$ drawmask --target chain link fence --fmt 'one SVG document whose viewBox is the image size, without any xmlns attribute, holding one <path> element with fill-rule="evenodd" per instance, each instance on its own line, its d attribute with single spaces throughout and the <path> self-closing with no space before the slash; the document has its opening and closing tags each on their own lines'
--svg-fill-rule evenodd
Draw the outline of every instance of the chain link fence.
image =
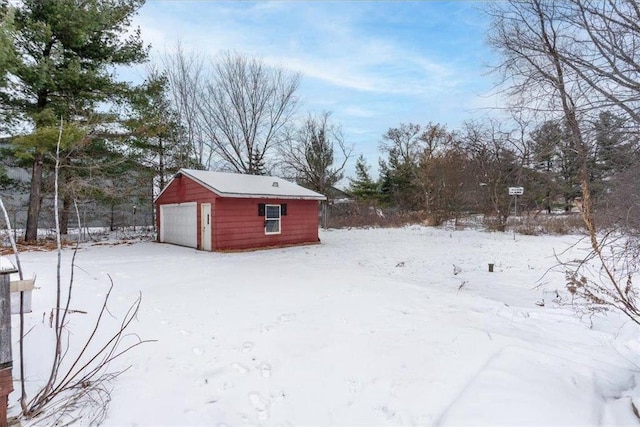
<svg viewBox="0 0 640 427">
<path fill-rule="evenodd" d="M 152 204 L 148 201 L 140 204 L 134 203 L 102 204 L 91 200 L 86 202 L 77 202 L 77 212 L 74 205 L 70 206 L 67 227 L 69 235 L 80 235 L 81 240 L 95 240 L 99 234 L 114 232 L 119 232 L 127 234 L 138 233 L 153 233 L 155 229 L 155 216 Z M 18 204 L 10 200 L 3 200 L 9 219 L 14 237 L 17 241 L 22 239 L 26 226 L 28 207 L 24 202 Z M 38 225 L 38 233 L 40 238 L 54 238 L 56 229 L 53 200 L 44 199 L 42 205 Z"/>
</svg>

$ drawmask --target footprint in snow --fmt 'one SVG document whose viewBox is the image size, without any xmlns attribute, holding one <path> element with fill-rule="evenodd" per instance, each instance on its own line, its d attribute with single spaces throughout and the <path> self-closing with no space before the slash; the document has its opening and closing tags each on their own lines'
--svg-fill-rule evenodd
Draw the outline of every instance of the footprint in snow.
<svg viewBox="0 0 640 427">
<path fill-rule="evenodd" d="M 198 355 L 202 355 L 204 354 L 204 350 L 203 349 L 198 347 L 194 347 L 192 350 L 194 354 Z"/>
<path fill-rule="evenodd" d="M 262 397 L 258 392 L 250 392 L 248 395 L 250 401 L 252 405 L 256 411 L 258 416 L 258 419 L 263 421 L 268 419 L 269 415 L 268 411 L 269 407 L 269 402 Z"/>
<path fill-rule="evenodd" d="M 374 408 L 374 412 L 377 413 L 381 413 L 387 420 L 392 421 L 401 421 L 401 420 L 394 410 L 390 409 L 387 405 L 383 405 L 380 407 Z"/>
<path fill-rule="evenodd" d="M 258 369 L 263 377 L 267 378 L 271 376 L 271 366 L 267 363 L 262 363 L 256 367 L 258 368 Z"/>
<path fill-rule="evenodd" d="M 242 351 L 245 353 L 249 352 L 253 349 L 255 345 L 253 342 L 248 341 L 242 344 Z"/>
<path fill-rule="evenodd" d="M 348 385 L 351 393 L 357 393 L 361 391 L 362 389 L 362 387 L 359 381 L 355 380 L 350 380 Z"/>
<path fill-rule="evenodd" d="M 236 362 L 231 365 L 237 372 L 241 374 L 245 374 L 249 372 L 249 368 L 239 363 Z"/>
<path fill-rule="evenodd" d="M 287 314 L 283 314 L 278 317 L 278 321 L 282 323 L 285 323 L 290 321 L 295 320 L 296 316 L 295 313 L 285 313 Z"/>
<path fill-rule="evenodd" d="M 261 333 L 270 332 L 274 327 L 274 325 L 263 325 L 261 328 Z"/>
</svg>

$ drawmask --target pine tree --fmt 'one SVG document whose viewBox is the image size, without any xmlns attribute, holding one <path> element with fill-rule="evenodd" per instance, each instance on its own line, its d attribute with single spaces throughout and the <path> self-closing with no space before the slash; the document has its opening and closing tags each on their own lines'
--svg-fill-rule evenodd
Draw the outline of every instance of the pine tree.
<svg viewBox="0 0 640 427">
<path fill-rule="evenodd" d="M 0 0 L 0 87 L 4 87 L 7 83 L 6 76 L 10 69 L 11 64 L 15 62 L 15 53 L 11 41 L 12 15 L 8 6 L 7 0 Z"/>
<path fill-rule="evenodd" d="M 636 160 L 636 153 L 632 139 L 625 128 L 625 124 L 623 119 L 608 111 L 602 111 L 593 125 L 595 137 L 589 164 L 592 183 L 594 192 L 596 197 L 609 190 L 609 185 L 616 175 L 624 171 L 633 165 Z"/>
<path fill-rule="evenodd" d="M 371 177 L 369 172 L 370 168 L 362 154 L 358 158 L 355 165 L 355 171 L 356 175 L 355 179 L 350 179 L 350 185 L 349 192 L 354 195 L 358 199 L 364 201 L 373 201 L 379 199 L 380 193 L 378 185 Z"/>
<path fill-rule="evenodd" d="M 32 156 L 32 174 L 28 214 L 25 236 L 26 241 L 36 241 L 45 161 L 51 150 L 50 140 L 36 137 L 42 132 L 48 134 L 52 128 L 56 128 L 61 119 L 67 123 L 78 120 L 85 126 L 95 118 L 104 116 L 94 114 L 98 104 L 123 100 L 130 92 L 130 86 L 115 79 L 112 67 L 135 64 L 147 59 L 147 50 L 142 43 L 139 30 L 124 38 L 129 29 L 131 19 L 145 0 L 113 0 L 108 2 L 100 0 L 59 0 L 53 1 L 25 0 L 16 5 L 13 35 L 14 48 L 17 53 L 15 62 L 9 71 L 11 84 L 0 91 L 0 100 L 4 108 L 3 113 L 5 119 L 13 117 L 15 122 L 21 126 L 28 124 L 35 128 L 29 146 L 20 147 Z M 85 143 L 82 138 L 78 143 Z"/>
<path fill-rule="evenodd" d="M 135 90 L 131 100 L 132 109 L 130 118 L 125 122 L 131 136 L 128 140 L 129 153 L 136 162 L 146 167 L 153 175 L 152 180 L 156 189 L 162 189 L 166 185 L 167 179 L 182 167 L 199 168 L 190 152 L 190 148 L 176 114 L 167 96 L 168 87 L 167 76 L 152 70 L 143 84 Z"/>
</svg>

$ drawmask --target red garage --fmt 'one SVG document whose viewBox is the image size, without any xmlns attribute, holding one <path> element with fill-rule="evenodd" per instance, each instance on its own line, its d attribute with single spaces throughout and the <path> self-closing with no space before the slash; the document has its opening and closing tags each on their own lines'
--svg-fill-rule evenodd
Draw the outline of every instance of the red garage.
<svg viewBox="0 0 640 427">
<path fill-rule="evenodd" d="M 318 242 L 318 202 L 327 199 L 322 195 L 282 179 L 273 177 L 181 169 L 172 179 L 155 200 L 158 222 L 158 241 L 206 250 L 234 250 Z"/>
</svg>

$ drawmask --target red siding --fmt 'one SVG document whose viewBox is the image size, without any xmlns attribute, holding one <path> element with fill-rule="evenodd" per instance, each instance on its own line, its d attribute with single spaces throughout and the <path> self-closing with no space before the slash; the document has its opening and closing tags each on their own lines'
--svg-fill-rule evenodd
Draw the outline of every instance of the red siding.
<svg viewBox="0 0 640 427">
<path fill-rule="evenodd" d="M 184 175 L 175 179 L 156 201 L 158 221 L 160 225 L 160 205 L 165 204 L 192 202 L 198 202 L 198 216 L 197 223 L 201 224 L 201 203 L 212 203 L 212 250 L 233 250 L 318 242 L 318 201 L 312 200 L 222 198 Z M 287 215 L 281 217 L 281 234 L 266 235 L 264 227 L 265 217 L 258 215 L 258 207 L 259 203 L 272 204 L 287 204 Z M 198 248 L 202 247 L 200 231 L 198 234 Z"/>
<path fill-rule="evenodd" d="M 220 250 L 255 248 L 293 244 L 318 242 L 318 201 L 308 200 L 262 199 L 242 199 L 222 198 L 217 201 L 214 217 L 214 248 Z M 266 235 L 264 227 L 265 216 L 258 216 L 258 207 L 259 203 L 272 204 L 287 204 L 287 216 L 281 216 L 281 234 Z"/>
</svg>

